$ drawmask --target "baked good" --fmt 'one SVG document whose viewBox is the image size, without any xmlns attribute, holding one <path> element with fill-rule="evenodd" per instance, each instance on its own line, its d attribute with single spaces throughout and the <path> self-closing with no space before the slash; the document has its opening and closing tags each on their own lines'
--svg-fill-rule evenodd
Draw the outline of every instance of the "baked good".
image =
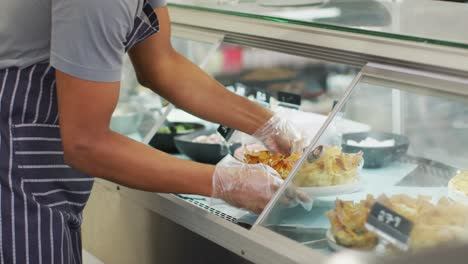
<svg viewBox="0 0 468 264">
<path fill-rule="evenodd" d="M 463 193 L 464 195 L 468 196 L 468 171 L 459 171 L 456 176 L 451 179 L 449 183 L 449 188 L 452 188 L 459 192 Z"/>
<path fill-rule="evenodd" d="M 261 163 L 269 166 L 276 170 L 283 180 L 287 177 L 297 161 L 301 156 L 300 154 L 294 153 L 289 156 L 288 157 L 278 153 L 273 154 L 269 151 L 261 151 L 247 152 L 244 156 L 244 162 L 250 164 L 256 164 Z"/>
<path fill-rule="evenodd" d="M 373 233 L 368 231 L 365 226 L 370 210 L 375 201 L 373 197 L 369 195 L 366 200 L 356 203 L 349 201 L 345 201 L 337 200 L 335 203 L 335 207 L 333 210 L 326 213 L 331 224 L 331 232 L 333 236 L 338 244 L 349 248 L 362 249 L 372 249 L 377 245 L 378 237 Z"/>
<path fill-rule="evenodd" d="M 361 168 L 363 160 L 362 152 L 356 153 L 343 153 L 341 147 L 335 146 L 329 146 L 324 148 L 323 152 L 318 159 L 311 163 L 305 162 L 299 170 L 294 180 L 297 186 L 304 187 L 313 187 L 338 185 L 350 183 L 357 180 L 358 174 Z"/>
</svg>

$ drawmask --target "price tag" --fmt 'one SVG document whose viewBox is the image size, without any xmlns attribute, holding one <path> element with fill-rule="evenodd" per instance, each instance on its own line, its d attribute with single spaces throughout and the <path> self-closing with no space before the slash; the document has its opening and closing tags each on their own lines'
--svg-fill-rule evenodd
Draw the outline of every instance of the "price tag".
<svg viewBox="0 0 468 264">
<path fill-rule="evenodd" d="M 257 90 L 255 96 L 256 100 L 267 103 L 269 103 L 270 97 L 270 95 L 266 92 L 261 90 Z"/>
<path fill-rule="evenodd" d="M 367 220 L 366 227 L 369 231 L 376 233 L 380 238 L 394 245 L 398 248 L 402 250 L 408 250 L 409 246 L 409 239 L 413 226 L 412 222 L 396 212 L 384 206 L 383 204 L 376 202 L 372 208 Z"/>
<path fill-rule="evenodd" d="M 241 96 L 246 96 L 247 94 L 247 87 L 241 83 L 235 83 L 236 93 Z"/>
<path fill-rule="evenodd" d="M 301 96 L 296 94 L 289 93 L 283 92 L 278 92 L 278 97 L 279 105 L 282 106 L 290 108 L 298 109 L 301 104 Z"/>
<path fill-rule="evenodd" d="M 233 134 L 235 130 L 226 126 L 220 125 L 217 130 L 217 131 L 227 142 L 230 139 Z"/>
</svg>

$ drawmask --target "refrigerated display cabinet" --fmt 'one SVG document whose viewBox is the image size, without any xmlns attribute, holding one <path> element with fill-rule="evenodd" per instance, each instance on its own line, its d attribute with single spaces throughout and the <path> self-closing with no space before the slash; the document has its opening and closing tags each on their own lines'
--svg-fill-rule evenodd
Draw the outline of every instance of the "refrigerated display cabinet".
<svg viewBox="0 0 468 264">
<path fill-rule="evenodd" d="M 352 263 L 410 263 L 405 261 L 436 263 L 443 257 L 450 263 L 463 263 L 464 234 L 468 231 L 464 214 L 455 215 L 454 210 L 464 212 L 463 197 L 454 197 L 449 186 L 450 179 L 468 169 L 468 36 L 465 32 L 468 25 L 468 5 L 422 0 L 403 1 L 339 0 L 307 1 L 219 1 L 199 0 L 187 1 L 171 0 L 169 4 L 172 22 L 174 47 L 228 87 L 242 83 L 243 75 L 256 69 L 279 68 L 297 73 L 298 79 L 261 88 L 270 92 L 285 91 L 300 94 L 304 99 L 300 109 L 321 120 L 317 129 L 311 129 L 312 143 L 290 174 L 284 184 L 260 216 L 219 203 L 211 203 L 207 197 L 179 194 L 156 194 L 120 188 L 120 194 L 149 209 L 255 263 Z M 330 219 L 339 214 L 336 200 L 356 203 L 367 198 L 370 203 L 368 210 L 376 201 L 388 206 L 396 199 L 408 201 L 405 206 L 425 205 L 433 209 L 424 219 L 445 222 L 448 229 L 427 229 L 446 231 L 445 236 L 427 240 L 429 245 L 419 247 L 420 240 L 408 235 L 409 248 L 400 249 L 385 236 L 372 237 L 374 245 L 367 251 L 347 250 L 335 227 L 330 225 Z M 316 165 L 325 160 L 338 160 L 330 154 L 333 149 L 342 160 L 347 154 L 361 161 L 344 165 L 346 177 L 330 173 L 334 165 Z M 136 139 L 146 142 L 172 107 L 161 105 L 158 118 L 154 117 Z M 306 200 L 291 205 L 291 192 L 306 195 Z M 421 223 L 410 215 L 404 215 L 414 224 L 413 231 L 421 228 Z M 331 174 L 344 178 L 335 182 L 328 178 Z M 445 219 L 436 218 L 443 211 Z M 320 180 L 313 175 L 322 175 Z"/>
</svg>

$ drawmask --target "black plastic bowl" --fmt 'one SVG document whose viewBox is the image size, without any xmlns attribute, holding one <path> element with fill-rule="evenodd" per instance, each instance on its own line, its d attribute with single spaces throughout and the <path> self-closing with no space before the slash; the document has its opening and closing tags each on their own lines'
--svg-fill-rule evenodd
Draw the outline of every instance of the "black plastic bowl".
<svg viewBox="0 0 468 264">
<path fill-rule="evenodd" d="M 156 133 L 150 141 L 149 145 L 159 150 L 163 151 L 167 153 L 174 154 L 179 153 L 175 145 L 174 138 L 180 135 L 184 135 L 198 131 L 206 127 L 202 124 L 198 123 L 184 122 L 175 122 L 170 124 L 173 126 L 182 125 L 191 126 L 194 130 L 181 133 L 176 133 L 174 129 L 170 129 L 172 133 Z"/>
<path fill-rule="evenodd" d="M 343 152 L 348 153 L 356 153 L 362 150 L 363 154 L 364 162 L 363 168 L 378 168 L 383 167 L 397 160 L 406 153 L 409 147 L 409 139 L 405 136 L 396 134 L 381 132 L 362 132 L 360 133 L 352 133 L 344 134 L 342 138 L 343 140 L 342 146 Z M 395 145 L 390 147 L 367 147 L 353 146 L 347 144 L 348 140 L 352 140 L 359 142 L 367 138 L 370 137 L 380 141 L 395 139 Z"/>
<path fill-rule="evenodd" d="M 175 137 L 174 141 L 177 149 L 183 154 L 187 156 L 193 160 L 203 163 L 214 164 L 218 163 L 219 161 L 229 153 L 233 153 L 234 150 L 240 146 L 240 144 L 236 144 L 231 146 L 228 151 L 225 147 L 219 144 L 212 144 L 193 142 L 192 141 L 199 136 L 204 135 L 208 135 L 212 134 L 216 132 L 215 130 L 203 130 L 195 132 L 188 134 Z"/>
</svg>

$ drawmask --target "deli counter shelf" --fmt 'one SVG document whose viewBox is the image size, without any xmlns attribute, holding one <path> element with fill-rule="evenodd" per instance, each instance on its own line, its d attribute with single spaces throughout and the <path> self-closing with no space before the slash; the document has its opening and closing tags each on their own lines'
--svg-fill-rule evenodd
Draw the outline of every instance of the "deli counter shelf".
<svg viewBox="0 0 468 264">
<path fill-rule="evenodd" d="M 179 194 L 154 194 L 120 187 L 120 193 L 145 208 L 157 213 L 254 263 L 338 263 L 353 260 L 357 263 L 402 263 L 405 258 L 416 263 L 437 263 L 436 257 L 430 262 L 429 256 L 453 256 L 448 263 L 465 263 L 456 247 L 446 249 L 438 244 L 416 254 L 398 251 L 390 257 L 353 251 L 336 252 L 330 242 L 331 234 L 330 212 L 336 212 L 336 200 L 358 204 L 360 200 L 371 199 L 372 204 L 382 201 L 386 206 L 397 194 L 414 203 L 415 196 L 430 197 L 415 201 L 428 206 L 449 195 L 449 180 L 462 171 L 468 169 L 468 119 L 468 42 L 462 28 L 439 25 L 443 30 L 425 26 L 429 19 L 423 14 L 442 15 L 436 10 L 453 10 L 453 16 L 444 16 L 439 20 L 449 23 L 457 16 L 458 23 L 467 18 L 456 14 L 467 12 L 466 6 L 427 2 L 417 16 L 411 18 L 408 12 L 421 5 L 423 1 L 352 1 L 359 5 L 345 5 L 343 1 L 323 1 L 319 6 L 283 7 L 268 7 L 259 4 L 269 1 L 241 1 L 237 4 L 216 4 L 217 1 L 200 0 L 196 1 L 168 1 L 173 23 L 173 44 L 176 49 L 230 89 L 237 87 L 245 75 L 259 69 L 279 69 L 297 73 L 298 78 L 282 83 L 259 87 L 252 84 L 254 91 L 266 91 L 274 97 L 277 92 L 292 92 L 303 97 L 300 110 L 322 116 L 310 133 L 314 138 L 306 153 L 295 165 L 284 184 L 260 216 L 220 203 L 212 203 L 207 197 Z M 352 166 L 349 173 L 360 180 L 345 188 L 334 188 L 335 183 L 317 183 L 309 179 L 311 164 L 327 155 L 330 149 L 344 152 L 333 155 L 361 155 L 362 161 Z M 348 149 L 346 134 L 372 135 L 377 132 L 396 138 L 376 138 L 381 141 L 394 140 L 393 144 L 399 143 L 400 136 L 409 142 L 397 156 L 378 168 L 370 168 L 369 162 L 380 157 L 366 153 L 358 154 Z M 344 14 L 370 2 L 384 14 L 383 24 L 367 25 L 354 24 L 344 18 L 315 21 L 301 20 L 290 18 L 303 10 L 321 15 L 333 5 Z M 161 118 L 175 118 L 173 106 L 161 104 L 149 107 L 153 115 L 135 138 L 146 143 L 162 123 Z M 147 97 L 141 87 L 120 99 L 123 104 L 136 98 Z M 307 200 L 290 199 L 290 190 L 297 190 L 306 194 Z M 130 87 L 137 86 L 129 68 L 126 85 Z M 357 145 L 368 137 L 353 138 Z M 318 149 L 322 149 L 317 157 L 310 158 Z M 468 230 L 467 226 L 456 226 L 461 230 Z M 357 130 L 350 124 L 361 124 Z M 421 25 L 411 23 L 417 18 Z M 292 203 L 283 204 L 284 199 Z"/>
</svg>

